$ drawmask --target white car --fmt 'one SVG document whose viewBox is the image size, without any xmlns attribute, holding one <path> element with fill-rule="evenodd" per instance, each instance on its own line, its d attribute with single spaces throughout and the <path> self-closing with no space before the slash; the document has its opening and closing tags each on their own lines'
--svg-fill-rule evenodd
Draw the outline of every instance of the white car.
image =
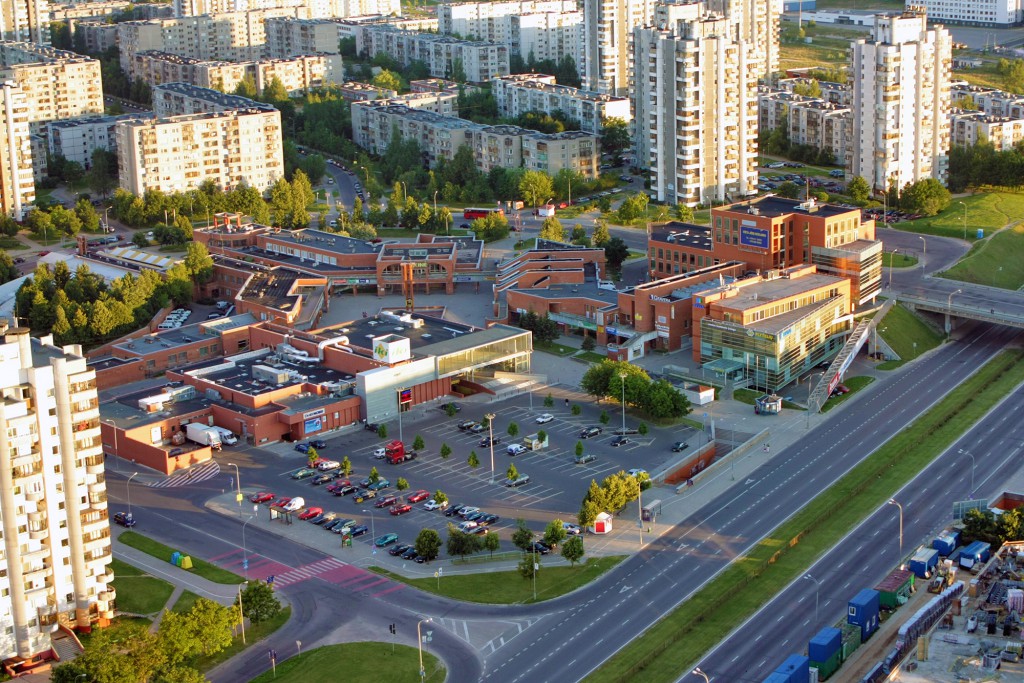
<svg viewBox="0 0 1024 683">
<path fill-rule="evenodd" d="M 423 504 L 423 509 L 429 511 L 437 510 L 441 510 L 447 508 L 449 504 L 447 500 L 442 503 L 438 503 L 435 499 L 430 499 Z"/>
<path fill-rule="evenodd" d="M 563 522 L 562 526 L 567 535 L 580 535 L 582 532 L 581 528 L 578 525 L 569 523 Z"/>
<path fill-rule="evenodd" d="M 321 471 L 328 471 L 341 468 L 341 464 L 337 461 L 331 460 L 321 460 L 316 464 L 316 468 Z"/>
<path fill-rule="evenodd" d="M 384 448 L 378 448 L 373 451 L 373 457 L 376 459 L 384 459 L 386 456 L 386 452 Z"/>
<path fill-rule="evenodd" d="M 459 511 L 459 516 L 464 517 L 462 518 L 468 517 L 470 514 L 481 511 L 478 507 L 465 507 Z"/>
<path fill-rule="evenodd" d="M 554 419 L 554 415 L 546 413 L 537 417 L 535 421 L 538 424 L 544 424 L 550 422 Z"/>
<path fill-rule="evenodd" d="M 634 477 L 638 477 L 642 475 L 647 475 L 647 470 L 640 468 L 635 468 L 627 471 L 627 474 Z"/>
<path fill-rule="evenodd" d="M 508 455 L 512 456 L 516 456 L 526 452 L 527 449 L 521 444 L 517 443 L 513 443 L 507 447 L 507 451 Z"/>
<path fill-rule="evenodd" d="M 282 510 L 290 512 L 293 512 L 298 510 L 305 506 L 305 502 L 303 497 L 295 497 L 284 506 L 283 506 Z"/>
<path fill-rule="evenodd" d="M 470 531 L 474 529 L 478 526 L 477 522 L 473 521 L 465 521 L 460 523 L 457 527 L 459 531 L 466 532 Z"/>
</svg>

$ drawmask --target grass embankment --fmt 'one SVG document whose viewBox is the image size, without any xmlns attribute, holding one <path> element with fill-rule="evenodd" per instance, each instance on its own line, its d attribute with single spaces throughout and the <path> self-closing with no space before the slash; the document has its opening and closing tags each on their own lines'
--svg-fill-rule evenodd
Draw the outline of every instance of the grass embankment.
<svg viewBox="0 0 1024 683">
<path fill-rule="evenodd" d="M 1018 225 L 1012 228 L 998 232 L 989 239 L 976 243 L 968 254 L 953 266 L 939 275 L 945 278 L 1013 290 L 1017 290 L 1024 286 L 1024 226 Z"/>
<path fill-rule="evenodd" d="M 549 600 L 571 592 L 591 582 L 621 562 L 626 556 L 591 557 L 575 567 L 555 566 L 541 566 L 536 575 L 536 600 L 534 600 L 533 583 L 531 579 L 524 579 L 518 571 L 490 572 L 441 576 L 440 580 L 433 578 L 410 579 L 373 565 L 370 570 L 427 592 L 462 601 L 490 604 L 522 604 Z"/>
<path fill-rule="evenodd" d="M 162 610 L 173 591 L 173 586 L 165 580 L 151 576 L 142 570 L 115 558 L 110 565 L 115 577 L 112 583 L 116 592 L 116 606 L 118 610 L 141 615 L 154 615 Z"/>
<path fill-rule="evenodd" d="M 591 351 L 581 351 L 581 352 L 572 357 L 575 359 L 589 363 L 600 363 L 607 360 L 607 356 Z"/>
<path fill-rule="evenodd" d="M 925 467 L 1024 379 L 1024 351 L 1004 351 L 962 384 L 753 547 L 681 605 L 585 679 L 589 683 L 628 681 L 632 683 L 674 680 L 698 662 L 701 656 L 808 568 L 818 558 Z"/>
<path fill-rule="evenodd" d="M 890 308 L 886 315 L 878 324 L 878 333 L 901 360 L 886 361 L 878 365 L 879 369 L 890 370 L 898 367 L 937 346 L 942 341 L 942 335 L 902 305 L 897 303 Z"/>
<path fill-rule="evenodd" d="M 324 646 L 279 662 L 275 671 L 268 671 L 253 679 L 250 683 L 334 683 L 342 679 L 347 683 L 377 683 L 383 680 L 395 683 L 423 681 L 441 683 L 445 681 L 447 672 L 436 657 L 424 650 L 423 654 L 424 678 L 419 675 L 419 648 L 380 642 L 363 642 Z"/>
<path fill-rule="evenodd" d="M 883 252 L 883 267 L 900 268 L 905 268 L 913 266 L 918 263 L 918 259 L 899 252 Z"/>
<path fill-rule="evenodd" d="M 117 540 L 129 546 L 169 563 L 171 556 L 176 550 L 133 531 L 124 531 Z M 192 556 L 193 569 L 186 570 L 216 583 L 225 584 L 239 584 L 243 582 L 243 578 L 235 573 L 227 571 L 201 559 Z"/>
<path fill-rule="evenodd" d="M 30 248 L 14 237 L 4 236 L 0 236 L 0 248 L 7 251 L 16 250 L 24 250 Z"/>
<path fill-rule="evenodd" d="M 172 612 L 179 613 L 186 613 L 190 611 L 200 596 L 187 590 L 184 590 L 175 602 L 171 610 Z"/>
<path fill-rule="evenodd" d="M 829 398 L 821 407 L 821 412 L 827 412 L 850 399 L 859 391 L 863 389 L 873 382 L 875 378 L 868 376 L 855 376 L 847 379 L 842 382 L 850 391 L 847 393 Z"/>
<path fill-rule="evenodd" d="M 905 231 L 963 239 L 965 238 L 965 214 L 964 209 L 966 205 L 966 239 L 970 241 L 976 240 L 976 232 L 980 227 L 987 236 L 1024 216 L 1024 195 L 1005 191 L 992 191 L 953 200 L 947 208 L 935 216 L 931 217 L 891 224 L 887 227 Z"/>
</svg>

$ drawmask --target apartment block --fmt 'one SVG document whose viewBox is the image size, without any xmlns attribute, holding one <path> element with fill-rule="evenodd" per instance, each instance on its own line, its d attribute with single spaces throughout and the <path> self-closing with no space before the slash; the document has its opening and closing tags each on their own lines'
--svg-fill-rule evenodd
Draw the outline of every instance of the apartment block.
<svg viewBox="0 0 1024 683">
<path fill-rule="evenodd" d="M 185 83 L 178 82 L 154 86 L 152 96 L 154 114 L 159 118 L 195 114 L 216 113 L 242 109 L 249 110 L 276 111 L 273 106 L 241 96 L 222 92 Z"/>
<path fill-rule="evenodd" d="M 0 617 L 7 626 L 0 639 L 0 656 L 14 671 L 28 669 L 53 656 L 51 638 L 59 626 L 83 630 L 108 624 L 114 613 L 111 561 L 111 539 L 95 371 L 88 368 L 80 346 L 53 347 L 52 337 L 32 338 L 27 328 L 4 329 L 4 340 L 0 348 L 0 389 L 5 399 L 0 405 L 0 428 L 6 446 L 0 451 L 0 508 L 3 514 L 3 540 L 4 572 L 0 582 Z"/>
<path fill-rule="evenodd" d="M 280 111 L 252 108 L 213 113 L 176 116 L 145 122 L 120 122 L 116 128 L 120 186 L 138 196 L 154 188 L 167 193 L 184 192 L 197 187 L 205 180 L 212 180 L 226 191 L 244 183 L 265 193 L 284 174 Z"/>
<path fill-rule="evenodd" d="M 73 29 L 75 37 L 81 36 L 86 49 L 89 53 L 98 53 L 117 46 L 118 25 L 109 23 L 101 19 L 82 19 L 74 22 Z"/>
<path fill-rule="evenodd" d="M 976 109 L 984 113 L 998 117 L 1024 118 L 1024 96 L 1018 94 L 980 86 L 970 85 L 964 82 L 958 82 L 951 85 L 951 98 L 953 106 L 966 109 Z"/>
<path fill-rule="evenodd" d="M 394 126 L 402 137 L 416 139 L 429 163 L 433 166 L 440 158 L 451 159 L 461 146 L 473 146 L 474 135 L 486 126 L 455 117 L 444 116 L 430 111 L 414 109 L 408 106 L 382 104 L 379 100 L 354 102 L 351 107 L 353 141 L 362 148 L 374 154 L 382 154 L 389 144 Z"/>
<path fill-rule="evenodd" d="M 567 57 L 571 57 L 578 67 L 583 61 L 583 14 L 578 11 L 560 13 L 551 12 L 520 15 L 514 15 L 509 18 L 510 47 L 511 53 L 519 55 L 527 62 L 532 58 L 537 61 L 550 60 L 557 62 Z"/>
<path fill-rule="evenodd" d="M 851 91 L 849 83 L 840 83 L 813 79 L 808 76 L 795 76 L 787 78 L 782 78 L 775 81 L 775 85 L 778 90 L 793 93 L 798 86 L 810 86 L 816 83 L 821 92 L 820 99 L 835 104 L 846 106 L 850 105 Z M 798 70 L 791 70 L 790 74 Z"/>
<path fill-rule="evenodd" d="M 338 35 L 339 39 L 350 38 L 356 38 L 357 31 L 362 27 L 373 25 L 387 25 L 401 30 L 430 32 L 439 33 L 439 23 L 437 17 L 427 16 L 407 17 L 372 15 L 365 16 L 353 16 L 345 18 L 330 20 L 337 24 Z"/>
<path fill-rule="evenodd" d="M 98 116 L 67 120 L 55 121 L 48 125 L 47 136 L 47 143 L 50 154 L 55 157 L 62 157 L 67 160 L 77 162 L 87 169 L 91 166 L 93 152 L 97 149 L 116 152 L 116 141 L 115 128 L 118 123 L 124 121 L 147 120 L 154 117 L 150 114 L 127 114 L 118 116 Z"/>
<path fill-rule="evenodd" d="M 848 123 L 851 113 L 849 108 L 819 100 L 810 100 L 792 104 L 789 113 L 789 138 L 792 144 L 805 145 L 830 152 L 835 164 L 845 165 L 848 147 L 846 135 Z"/>
<path fill-rule="evenodd" d="M 390 26 L 366 26 L 356 29 L 357 51 L 373 55 L 383 52 L 394 58 L 404 67 L 416 60 L 425 62 L 432 77 L 447 78 L 451 77 L 456 64 L 460 64 L 468 82 L 481 83 L 510 73 L 509 56 L 509 46 L 500 43 L 469 41 L 433 34 L 398 30 Z"/>
<path fill-rule="evenodd" d="M 345 17 L 378 14 L 382 15 L 401 14 L 400 0 L 174 0 L 175 16 L 185 16 L 265 9 L 291 8 L 300 7 L 308 10 L 309 16 L 320 17 Z"/>
<path fill-rule="evenodd" d="M 243 79 L 250 78 L 258 90 L 262 90 L 274 77 L 278 78 L 290 96 L 300 96 L 311 89 L 342 81 L 342 59 L 339 54 L 302 55 L 286 59 L 264 59 L 240 62 L 204 61 L 156 51 L 146 51 L 133 55 L 132 68 L 129 72 L 131 78 L 140 79 L 152 86 L 164 83 L 181 82 L 231 93 Z"/>
<path fill-rule="evenodd" d="M 852 113 L 847 132 L 850 148 L 847 164 L 848 176 L 863 176 L 875 192 L 885 191 L 892 183 L 900 187 L 928 178 L 945 181 L 950 141 L 950 78 L 952 43 L 949 33 L 940 25 L 929 27 L 924 12 L 908 11 L 898 15 L 877 15 L 871 41 L 862 38 L 852 43 L 850 76 Z"/>
<path fill-rule="evenodd" d="M 289 17 L 273 17 L 267 19 L 265 26 L 266 36 L 265 55 L 274 58 L 285 58 L 298 54 L 339 53 L 339 23 L 331 20 L 318 18 L 314 19 Z"/>
<path fill-rule="evenodd" d="M 758 114 L 756 79 L 749 64 L 746 44 L 732 39 L 731 24 L 722 17 L 707 15 L 704 19 L 678 23 L 675 31 L 640 27 L 635 30 L 634 126 L 637 164 L 651 170 L 651 194 L 656 200 L 692 206 L 736 200 L 757 192 Z"/>
<path fill-rule="evenodd" d="M 428 111 L 445 116 L 458 116 L 458 94 L 449 92 L 412 92 L 402 95 L 394 95 L 390 97 L 377 98 L 375 103 L 379 106 L 391 106 L 396 105 L 405 106 L 411 109 Z"/>
<path fill-rule="evenodd" d="M 990 143 L 998 151 L 1009 151 L 1016 147 L 1024 138 L 1024 118 L 1000 117 L 975 111 L 954 110 L 951 115 L 951 142 L 953 146 L 968 147 L 983 141 Z"/>
<path fill-rule="evenodd" d="M 353 81 L 344 83 L 337 87 L 336 91 L 340 94 L 342 98 L 351 102 L 373 100 L 391 98 L 397 96 L 397 91 L 378 88 L 368 83 Z"/>
<path fill-rule="evenodd" d="M 772 90 L 765 86 L 758 86 L 758 117 L 759 129 L 765 131 L 771 131 L 781 127 L 788 121 L 790 110 L 795 104 L 815 100 L 810 97 L 779 90 Z"/>
<path fill-rule="evenodd" d="M 27 102 L 31 129 L 34 134 L 45 133 L 46 124 L 51 121 L 103 113 L 104 109 L 102 94 L 100 67 L 98 60 L 80 56 L 75 53 L 29 43 L 2 42 L 0 46 L 0 80 L 10 80 L 19 84 Z"/>
<path fill-rule="evenodd" d="M 583 0 L 584 34 L 583 40 L 584 60 L 582 67 L 583 83 L 588 90 L 619 96 L 629 95 L 629 85 L 634 63 L 633 30 L 638 27 L 650 25 L 653 16 L 655 4 L 653 0 Z"/>
<path fill-rule="evenodd" d="M 517 74 L 491 80 L 491 88 L 501 116 L 514 118 L 531 111 L 546 112 L 561 111 L 580 124 L 580 130 L 600 135 L 603 121 L 616 116 L 630 122 L 632 115 L 629 99 L 574 88 L 556 84 L 553 76 L 538 74 Z"/>
<path fill-rule="evenodd" d="M 3 134 L 3 144 L 0 144 L 0 211 L 21 221 L 35 201 L 32 148 L 30 137 L 30 104 L 21 87 L 10 81 L 0 83 L 0 130 Z"/>
<path fill-rule="evenodd" d="M 49 3 L 49 14 L 52 21 L 66 21 L 70 19 L 82 19 L 108 16 L 125 11 L 132 4 L 127 0 L 101 0 L 96 2 L 91 1 L 63 4 Z"/>
<path fill-rule="evenodd" d="M 978 2 L 963 2 L 959 0 L 921 0 L 921 2 L 914 2 L 914 6 L 922 8 L 931 20 L 956 25 L 963 25 L 999 28 L 1008 28 L 1020 25 L 1024 20 L 1024 4 L 1019 0 L 982 0 Z"/>
<path fill-rule="evenodd" d="M 578 8 L 576 0 L 520 0 L 516 1 L 482 2 L 463 2 L 443 3 L 437 6 L 438 32 L 444 35 L 458 34 L 463 37 L 496 42 L 511 42 L 509 18 L 517 16 L 550 13 L 560 14 L 577 12 Z"/>
<path fill-rule="evenodd" d="M 783 3 L 775 0 L 709 0 L 703 4 L 707 10 L 724 16 L 734 27 L 733 37 L 739 42 L 744 43 L 747 49 L 749 63 L 755 78 L 762 78 L 777 72 L 779 67 L 780 23 Z"/>
<path fill-rule="evenodd" d="M 539 133 L 524 136 L 522 140 L 522 164 L 526 169 L 543 171 L 553 176 L 563 169 L 575 171 L 586 178 L 593 179 L 598 176 L 600 163 L 600 137 L 596 134 L 580 131 L 564 131 L 560 133 L 548 134 Z"/>
<path fill-rule="evenodd" d="M 50 45 L 50 34 L 49 27 L 50 13 L 49 2 L 45 0 L 0 0 L 0 40 L 9 41 L 22 41 L 42 45 Z"/>
</svg>

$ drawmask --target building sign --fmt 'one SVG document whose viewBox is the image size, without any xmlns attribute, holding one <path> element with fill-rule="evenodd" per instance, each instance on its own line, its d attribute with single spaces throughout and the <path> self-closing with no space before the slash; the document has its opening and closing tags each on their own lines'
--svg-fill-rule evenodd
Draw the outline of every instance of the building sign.
<svg viewBox="0 0 1024 683">
<path fill-rule="evenodd" d="M 764 249 L 769 249 L 769 231 L 765 229 L 742 225 L 740 227 L 740 241 L 741 245 Z"/>
<path fill-rule="evenodd" d="M 399 390 L 399 403 L 401 404 L 412 403 L 412 390 L 407 388 Z"/>
<path fill-rule="evenodd" d="M 771 342 L 775 342 L 776 336 L 772 334 L 751 329 L 747 329 L 747 336 L 768 341 Z"/>
<path fill-rule="evenodd" d="M 411 358 L 411 348 L 409 339 L 395 335 L 386 335 L 388 336 L 378 337 L 373 340 L 373 351 L 374 359 L 381 362 L 392 364 L 408 360 Z"/>
<path fill-rule="evenodd" d="M 321 408 L 303 413 L 302 419 L 306 420 L 317 417 L 325 415 L 325 409 Z"/>
<path fill-rule="evenodd" d="M 367 278 L 345 278 L 340 280 L 335 280 L 335 284 L 341 282 L 347 285 L 364 285 L 371 284 L 375 281 Z"/>
<path fill-rule="evenodd" d="M 666 334 L 669 330 L 669 327 L 666 325 L 662 325 L 658 324 L 660 325 L 655 325 L 656 330 L 660 332 L 665 332 Z"/>
<path fill-rule="evenodd" d="M 453 282 L 458 283 L 468 283 L 473 281 L 472 277 L 468 276 L 454 276 Z"/>
<path fill-rule="evenodd" d="M 322 418 L 315 418 L 310 420 L 306 420 L 304 423 L 304 434 L 308 434 L 315 433 L 321 431 L 322 427 Z"/>
<path fill-rule="evenodd" d="M 705 309 L 704 299 L 700 297 L 694 298 L 693 308 L 701 309 Z"/>
</svg>

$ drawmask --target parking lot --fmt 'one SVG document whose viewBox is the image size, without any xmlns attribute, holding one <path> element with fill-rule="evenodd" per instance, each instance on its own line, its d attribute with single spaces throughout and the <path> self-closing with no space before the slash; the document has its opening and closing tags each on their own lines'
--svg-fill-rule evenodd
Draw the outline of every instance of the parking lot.
<svg viewBox="0 0 1024 683">
<path fill-rule="evenodd" d="M 374 531 L 354 540 L 358 543 L 372 543 L 373 534 L 398 533 L 400 543 L 412 542 L 422 528 L 434 528 L 446 539 L 448 523 L 461 521 L 458 517 L 446 517 L 439 511 L 424 511 L 422 501 L 412 505 L 412 511 L 395 518 L 387 510 L 372 507 L 383 495 L 396 495 L 400 500 L 418 490 L 443 491 L 452 504 L 468 504 L 501 517 L 488 530 L 499 534 L 504 549 L 511 549 L 510 535 L 518 517 L 524 518 L 531 529 L 540 532 L 552 518 L 572 522 L 591 480 L 599 481 L 617 471 L 638 467 L 652 471 L 673 456 L 669 446 L 679 439 L 697 446 L 703 437 L 690 427 L 631 435 L 629 444 L 612 448 L 613 431 L 621 425 L 621 415 L 614 405 L 597 406 L 576 393 L 554 393 L 559 398 L 554 407 L 544 408 L 541 396 L 534 397 L 532 411 L 525 395 L 495 404 L 460 402 L 461 411 L 450 419 L 440 408 L 441 403 L 419 407 L 403 421 L 403 441 L 409 448 L 418 434 L 426 443 L 416 459 L 395 466 L 373 455 L 386 442 L 367 430 L 326 438 L 327 446 L 318 453 L 322 458 L 341 461 L 347 455 L 354 468 L 349 480 L 356 485 L 374 467 L 391 485 L 377 493 L 377 497 L 355 504 L 355 495 L 335 496 L 326 490 L 327 484 L 313 486 L 310 479 L 292 480 L 291 474 L 306 465 L 306 455 L 280 447 L 263 450 L 266 466 L 257 482 L 243 474 L 248 491 L 258 486 L 281 497 L 303 496 L 306 507 L 316 506 L 371 527 Z M 475 435 L 456 426 L 465 420 L 481 420 L 487 411 L 495 414 L 493 434 L 502 440 L 494 446 L 494 477 L 491 481 L 491 448 L 479 445 L 487 430 Z M 611 419 L 598 436 L 583 440 L 585 453 L 596 455 L 596 459 L 585 464 L 574 463 L 576 442 L 583 427 L 602 426 L 597 418 L 606 407 Z M 522 443 L 524 435 L 546 431 L 550 447 L 510 457 L 506 449 L 510 443 Z M 509 463 L 514 463 L 519 473 L 530 474 L 530 482 L 515 488 L 504 486 Z M 574 417 L 564 403 L 564 395 L 582 407 L 582 413 Z M 408 481 L 410 487 L 400 494 L 394 486 L 400 476 Z M 513 440 L 506 432 L 511 421 L 519 425 L 519 435 Z M 535 418 L 546 411 L 555 418 L 546 424 L 536 424 Z M 388 424 L 389 439 L 398 439 L 398 421 Z M 480 465 L 474 469 L 467 463 L 471 450 L 476 452 Z M 439 455 L 443 443 L 453 451 L 446 460 Z M 636 421 L 627 416 L 627 427 L 637 427 Z"/>
</svg>

